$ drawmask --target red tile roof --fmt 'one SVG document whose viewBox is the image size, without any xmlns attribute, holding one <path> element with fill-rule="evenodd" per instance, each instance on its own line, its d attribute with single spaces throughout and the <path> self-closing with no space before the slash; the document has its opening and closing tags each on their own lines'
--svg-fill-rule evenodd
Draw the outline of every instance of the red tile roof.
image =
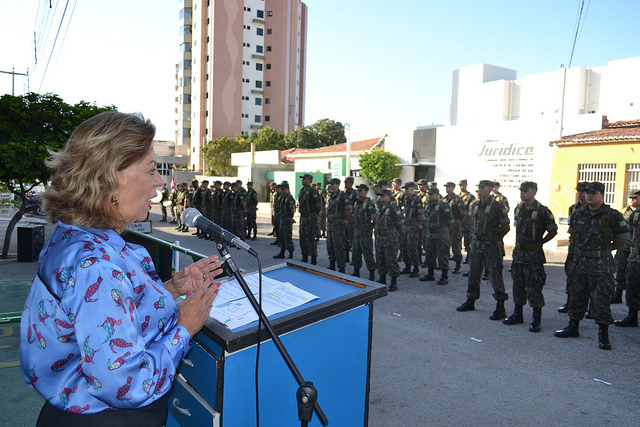
<svg viewBox="0 0 640 427">
<path fill-rule="evenodd" d="M 551 144 L 560 146 L 565 145 L 570 145 L 596 143 L 602 143 L 640 141 L 640 119 L 614 122 L 609 123 L 605 115 L 603 118 L 603 124 L 602 129 L 564 137 L 560 140 L 552 141 Z"/>
<path fill-rule="evenodd" d="M 306 157 L 325 157 L 334 154 L 338 155 L 344 153 L 346 154 L 346 143 L 342 143 L 313 149 L 301 148 L 295 148 L 281 151 L 281 159 L 283 163 L 293 163 L 297 157 L 303 156 Z M 368 140 L 352 142 L 350 149 L 352 154 L 370 151 L 375 148 L 380 148 L 384 149 L 385 138 L 374 138 Z"/>
</svg>

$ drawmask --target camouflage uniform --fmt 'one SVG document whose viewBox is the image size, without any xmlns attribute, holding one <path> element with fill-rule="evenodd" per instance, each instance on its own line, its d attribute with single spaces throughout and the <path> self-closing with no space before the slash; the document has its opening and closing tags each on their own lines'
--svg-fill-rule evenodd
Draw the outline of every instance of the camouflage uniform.
<svg viewBox="0 0 640 427">
<path fill-rule="evenodd" d="M 208 187 L 204 189 L 203 194 L 203 214 L 207 219 L 212 220 L 213 220 L 213 196 L 211 191 Z"/>
<path fill-rule="evenodd" d="M 327 202 L 327 219 L 328 223 L 327 250 L 331 266 L 336 264 L 341 272 L 344 272 L 346 261 L 346 254 L 347 224 L 345 224 L 345 211 L 352 210 L 353 206 L 349 202 L 347 195 L 339 189 L 332 193 Z"/>
<path fill-rule="evenodd" d="M 629 249 L 630 253 L 627 263 L 626 278 L 626 302 L 630 310 L 635 310 L 636 325 L 637 323 L 637 310 L 640 309 L 640 207 L 630 215 L 629 221 L 632 231 L 632 238 Z M 615 324 L 620 327 L 619 321 Z"/>
<path fill-rule="evenodd" d="M 183 186 L 181 190 L 177 192 L 176 199 L 176 213 L 177 217 L 178 225 L 180 229 L 184 229 L 186 227 L 182 221 L 182 214 L 184 211 L 185 201 L 187 194 L 185 187 Z"/>
<path fill-rule="evenodd" d="M 351 249 L 351 242 L 352 242 L 355 230 L 355 219 L 353 215 L 349 217 L 347 227 L 347 238 L 345 248 L 345 257 L 348 262 L 348 253 Z M 344 191 L 345 195 L 347 196 L 348 202 L 352 207 L 358 199 L 357 192 L 353 187 L 348 191 Z"/>
<path fill-rule="evenodd" d="M 477 199 L 471 207 L 472 243 L 470 259 L 470 267 L 467 296 L 468 300 L 475 300 L 479 298 L 481 277 L 483 266 L 488 271 L 493 289 L 493 296 L 497 301 L 502 302 L 508 299 L 502 275 L 503 263 L 501 248 L 501 238 L 498 234 L 502 224 L 510 224 L 506 212 L 506 208 L 489 195 L 486 202 Z"/>
<path fill-rule="evenodd" d="M 376 209 L 375 204 L 368 196 L 363 199 L 357 199 L 352 216 L 355 222 L 355 229 L 352 244 L 352 262 L 354 267 L 354 271 L 359 271 L 362 265 L 362 257 L 363 257 L 368 270 L 371 271 L 376 269 L 373 248 L 373 240 L 372 236 L 373 226 L 372 222 L 375 218 L 376 214 Z"/>
<path fill-rule="evenodd" d="M 440 200 L 432 201 L 428 200 L 425 210 L 425 217 L 423 223 L 425 234 L 425 262 L 431 274 L 436 266 L 436 260 L 439 267 L 444 272 L 449 270 L 449 249 L 450 245 L 448 229 L 455 221 L 448 204 Z"/>
<path fill-rule="evenodd" d="M 393 278 L 399 276 L 400 272 L 397 260 L 398 246 L 398 234 L 397 227 L 404 224 L 404 217 L 399 207 L 391 200 L 385 207 L 381 203 L 376 215 L 375 234 L 376 262 L 381 278 L 388 275 Z"/>
<path fill-rule="evenodd" d="M 546 281 L 546 274 L 543 266 L 546 261 L 542 242 L 545 232 L 555 232 L 558 228 L 553 215 L 547 207 L 534 200 L 532 205 L 529 209 L 522 202 L 517 206 L 514 213 L 514 226 L 516 230 L 516 242 L 513 252 L 513 259 L 511 275 L 513 282 L 513 299 L 515 305 L 523 306 L 528 300 L 531 308 L 542 308 L 544 304 L 544 297 L 542 291 Z"/>
<path fill-rule="evenodd" d="M 321 210 L 320 214 L 318 218 L 319 222 L 319 232 L 321 233 L 321 237 L 326 237 L 327 222 L 326 209 L 326 204 L 328 196 L 328 193 L 326 189 L 324 189 L 319 193 L 321 198 Z"/>
<path fill-rule="evenodd" d="M 305 187 L 303 186 L 298 195 L 298 207 L 300 214 L 299 237 L 299 242 L 302 254 L 303 262 L 307 262 L 309 255 L 314 263 L 317 257 L 318 233 L 318 214 L 321 209 L 321 196 L 314 187 L 310 186 Z"/>
<path fill-rule="evenodd" d="M 293 213 L 295 210 L 295 200 L 290 193 L 288 195 L 280 194 L 277 199 L 277 209 L 279 221 L 279 242 L 281 250 L 281 254 L 283 255 L 285 250 L 289 251 L 289 258 L 293 258 L 294 246 L 292 238 L 293 222 Z"/>
<path fill-rule="evenodd" d="M 604 325 L 609 325 L 613 323 L 610 307 L 610 299 L 613 293 L 614 283 L 613 276 L 615 269 L 613 258 L 611 253 L 612 241 L 623 241 L 629 239 L 629 226 L 620 212 L 603 203 L 598 210 L 590 210 L 588 205 L 579 208 L 571 218 L 569 230 L 574 247 L 573 259 L 569 267 L 569 281 L 570 293 L 569 316 L 572 321 L 581 321 L 587 309 L 589 298 L 593 301 L 592 316 L 596 323 Z"/>
<path fill-rule="evenodd" d="M 234 230 L 231 232 L 242 240 L 245 240 L 245 221 L 246 203 L 245 194 L 247 193 L 239 190 L 234 192 L 232 200 L 231 208 L 232 228 Z"/>
<path fill-rule="evenodd" d="M 280 246 L 281 233 L 280 232 L 280 222 L 281 218 L 280 207 L 280 203 L 282 196 L 281 192 L 276 191 L 273 200 L 273 217 L 275 225 L 274 227 L 276 239 L 275 243 Z"/>
<path fill-rule="evenodd" d="M 213 201 L 213 221 L 218 225 L 222 226 L 222 206 L 224 195 L 224 190 L 221 188 L 216 188 L 213 193 L 212 197 Z"/>
<path fill-rule="evenodd" d="M 165 222 L 167 219 L 167 208 L 163 202 L 164 202 L 169 199 L 169 191 L 164 185 L 161 191 L 162 198 L 160 203 L 162 215 L 162 221 L 160 222 Z"/>
<path fill-rule="evenodd" d="M 204 198 L 204 190 L 199 186 L 193 190 L 190 203 L 190 206 L 196 209 L 202 214 L 204 214 L 203 208 Z"/>
<path fill-rule="evenodd" d="M 469 252 L 470 253 L 472 241 L 471 228 L 471 223 L 470 208 L 473 203 L 476 199 L 474 195 L 469 192 L 466 192 L 459 195 L 463 202 L 466 214 L 465 218 L 461 222 L 461 231 L 464 242 L 464 247 L 468 257 Z"/>
<path fill-rule="evenodd" d="M 252 188 L 247 190 L 246 195 L 246 221 L 247 233 L 246 235 L 247 239 L 251 239 L 251 233 L 253 230 L 253 237 L 255 241 L 257 234 L 257 215 L 258 195 L 255 189 Z"/>
<path fill-rule="evenodd" d="M 459 268 L 459 264 L 462 260 L 462 228 L 461 224 L 467 214 L 465 203 L 460 196 L 452 193 L 451 195 L 448 194 L 443 197 L 443 201 L 449 204 L 452 213 L 455 221 L 453 225 L 449 229 L 449 234 L 451 246 L 451 250 L 453 254 L 453 259 Z"/>
<path fill-rule="evenodd" d="M 626 271 L 628 260 L 630 254 L 631 242 L 629 242 L 617 250 L 614 259 L 616 267 L 615 282 L 616 280 L 616 288 L 622 290 L 626 289 Z M 629 222 L 631 216 L 634 211 L 634 208 L 628 205 L 622 212 L 624 218 Z"/>
<path fill-rule="evenodd" d="M 227 230 L 231 231 L 233 226 L 232 221 L 232 204 L 234 196 L 234 192 L 230 189 L 226 189 L 228 190 L 224 190 L 224 193 L 222 205 L 222 227 Z"/>
<path fill-rule="evenodd" d="M 410 266 L 414 266 L 416 272 L 419 276 L 419 267 L 421 260 L 421 255 L 418 251 L 420 235 L 419 231 L 424 213 L 423 203 L 416 192 L 410 197 L 404 194 L 403 201 L 403 211 L 405 220 L 401 236 L 403 260 L 406 266 L 405 272 L 410 269 Z"/>
</svg>

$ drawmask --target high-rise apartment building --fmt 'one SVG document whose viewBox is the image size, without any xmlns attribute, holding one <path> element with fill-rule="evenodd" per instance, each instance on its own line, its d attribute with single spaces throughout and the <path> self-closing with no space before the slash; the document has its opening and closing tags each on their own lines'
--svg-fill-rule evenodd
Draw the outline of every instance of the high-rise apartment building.
<svg viewBox="0 0 640 427">
<path fill-rule="evenodd" d="M 223 136 L 231 138 L 239 134 L 249 134 L 267 126 L 286 134 L 303 125 L 304 112 L 307 6 L 299 0 L 181 0 L 179 8 L 179 29 L 180 59 L 176 68 L 177 151 L 187 151 L 183 147 L 189 147 L 189 169 L 203 170 L 200 148 L 202 143 Z"/>
</svg>

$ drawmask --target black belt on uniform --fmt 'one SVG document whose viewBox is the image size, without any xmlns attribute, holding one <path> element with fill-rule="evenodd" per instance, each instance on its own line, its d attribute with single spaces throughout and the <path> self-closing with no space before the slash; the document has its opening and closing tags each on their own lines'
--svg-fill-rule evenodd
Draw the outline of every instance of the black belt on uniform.
<svg viewBox="0 0 640 427">
<path fill-rule="evenodd" d="M 600 258 L 605 257 L 611 255 L 611 251 L 583 251 L 579 249 L 575 248 L 574 248 L 576 255 L 583 256 L 589 258 Z"/>
</svg>

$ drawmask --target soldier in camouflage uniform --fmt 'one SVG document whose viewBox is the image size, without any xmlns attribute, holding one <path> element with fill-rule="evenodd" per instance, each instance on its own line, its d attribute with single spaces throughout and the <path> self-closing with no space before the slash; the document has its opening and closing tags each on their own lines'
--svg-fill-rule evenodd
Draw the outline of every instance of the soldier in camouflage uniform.
<svg viewBox="0 0 640 427">
<path fill-rule="evenodd" d="M 399 178 L 395 178 L 392 182 L 392 194 L 393 200 L 402 211 L 405 199 L 405 193 L 402 189 L 402 185 L 403 181 Z M 404 246 L 402 241 L 403 237 L 403 233 L 398 233 L 398 246 L 399 248 L 398 261 L 404 260 L 403 249 L 404 251 Z"/>
<path fill-rule="evenodd" d="M 404 222 L 404 217 L 399 207 L 391 201 L 393 199 L 391 190 L 384 188 L 378 193 L 380 204 L 376 215 L 375 234 L 376 261 L 380 276 L 378 282 L 386 285 L 386 279 L 387 273 L 391 278 L 391 282 L 389 287 L 389 291 L 395 291 L 397 288 L 397 278 L 400 272 L 397 260 L 398 244 L 397 234 L 401 232 Z"/>
<path fill-rule="evenodd" d="M 425 213 L 424 228 L 426 236 L 425 242 L 425 262 L 428 268 L 428 273 L 419 280 L 422 281 L 435 281 L 434 271 L 436 266 L 436 262 L 442 273 L 441 277 L 437 283 L 444 286 L 448 283 L 449 257 L 449 229 L 455 221 L 449 205 L 440 199 L 439 191 L 437 187 L 431 187 L 427 190 L 428 196 L 428 201 L 424 211 Z"/>
<path fill-rule="evenodd" d="M 347 237 L 347 230 L 348 220 L 352 213 L 352 206 L 344 192 L 339 190 L 340 179 L 334 178 L 330 181 L 331 187 L 331 194 L 327 203 L 327 217 L 328 225 L 327 250 L 330 262 L 329 268 L 334 270 L 337 262 L 339 272 L 345 273 L 346 257 L 345 253 L 346 251 L 345 245 Z"/>
<path fill-rule="evenodd" d="M 309 174 L 305 174 L 301 176 L 303 186 L 298 195 L 298 209 L 300 213 L 299 236 L 299 242 L 302 254 L 302 262 L 307 262 L 311 256 L 311 265 L 317 265 L 318 225 L 318 215 L 321 209 L 321 198 L 319 193 L 311 185 L 313 176 Z"/>
<path fill-rule="evenodd" d="M 275 226 L 275 234 L 276 240 L 270 244 L 280 246 L 280 240 L 281 236 L 280 229 L 280 220 L 281 216 L 280 211 L 280 203 L 282 196 L 282 189 L 281 185 L 276 185 L 276 189 L 274 199 L 273 197 L 274 209 L 273 207 Z"/>
<path fill-rule="evenodd" d="M 586 205 L 575 212 L 570 221 L 569 232 L 574 244 L 574 253 L 569 272 L 570 298 L 569 314 L 570 320 L 568 326 L 555 332 L 555 336 L 562 338 L 579 336 L 579 323 L 586 313 L 590 296 L 593 303 L 592 314 L 595 321 L 599 326 L 599 348 L 606 350 L 611 348 L 608 331 L 609 325 L 614 324 L 610 308 L 610 299 L 613 293 L 614 283 L 613 277 L 615 268 L 611 251 L 621 247 L 630 239 L 629 226 L 620 212 L 604 203 L 604 184 L 596 181 L 586 184 Z"/>
<path fill-rule="evenodd" d="M 275 198 L 277 195 L 276 188 L 277 186 L 275 182 L 270 183 L 270 193 L 269 197 L 270 205 L 271 216 L 272 230 L 271 232 L 266 235 L 268 236 L 275 236 L 276 234 L 275 210 Z"/>
<path fill-rule="evenodd" d="M 231 188 L 231 182 L 225 181 L 223 185 L 223 190 L 224 192 L 222 204 L 222 227 L 227 230 L 232 231 L 232 204 L 234 196 L 234 193 Z"/>
<path fill-rule="evenodd" d="M 293 224 L 293 218 L 295 211 L 295 201 L 289 190 L 289 183 L 284 181 L 279 185 L 281 192 L 276 202 L 278 215 L 280 221 L 279 230 L 280 253 L 273 258 L 285 258 L 285 251 L 286 249 L 289 253 L 288 259 L 293 259 L 294 247 L 292 238 Z"/>
<path fill-rule="evenodd" d="M 197 209 L 200 213 L 200 215 L 204 213 L 203 209 L 204 197 L 204 191 L 201 184 L 199 184 L 197 180 L 192 181 L 193 191 L 191 197 L 190 203 L 190 207 Z M 198 228 L 195 233 L 192 233 L 192 235 L 199 236 L 204 233 Z"/>
<path fill-rule="evenodd" d="M 497 201 L 503 204 L 506 210 L 507 214 L 510 210 L 510 205 L 509 207 L 508 199 L 499 191 L 500 187 L 500 183 L 496 181 L 494 181 L 494 186 L 492 192 L 492 197 Z"/>
<path fill-rule="evenodd" d="M 459 180 L 460 193 L 459 195 L 464 203 L 466 214 L 464 218 L 461 223 L 461 229 L 466 255 L 464 262 L 466 264 L 468 264 L 469 255 L 471 248 L 472 239 L 471 234 L 471 227 L 470 208 L 472 204 L 476 199 L 474 195 L 467 191 L 467 179 Z"/>
<path fill-rule="evenodd" d="M 318 182 L 315 185 L 316 189 L 320 195 L 321 201 L 321 209 L 320 214 L 318 218 L 320 235 L 319 238 L 326 238 L 326 229 L 327 225 L 326 210 L 327 190 L 322 188 L 322 183 Z"/>
<path fill-rule="evenodd" d="M 427 193 L 428 186 L 428 182 L 424 179 L 420 179 L 418 182 L 418 196 L 422 202 L 423 206 L 423 209 L 426 208 L 428 201 L 428 191 Z M 423 227 L 419 227 L 420 238 L 420 242 L 418 252 L 421 257 L 424 253 L 426 246 L 426 232 Z M 427 268 L 426 257 L 421 267 Z"/>
<path fill-rule="evenodd" d="M 626 287 L 626 271 L 627 263 L 630 253 L 631 241 L 617 250 L 614 259 L 616 267 L 616 273 L 615 275 L 616 285 L 613 297 L 611 299 L 611 304 L 618 304 L 622 303 L 622 294 Z M 629 203 L 622 212 L 624 218 L 629 222 L 630 216 L 640 205 L 640 190 L 635 190 L 629 193 Z"/>
<path fill-rule="evenodd" d="M 245 192 L 241 191 L 239 182 L 236 181 L 231 184 L 233 195 L 231 206 L 232 229 L 232 233 L 244 241 L 245 239 L 245 223 L 246 205 Z"/>
<path fill-rule="evenodd" d="M 164 182 L 161 191 L 161 199 L 160 203 L 162 215 L 162 219 L 158 222 L 167 222 L 167 208 L 164 203 L 165 201 L 169 199 L 169 191 L 167 188 L 167 184 L 165 183 Z"/>
<path fill-rule="evenodd" d="M 628 314 L 624 319 L 615 321 L 614 324 L 618 327 L 638 327 L 638 309 L 640 309 L 640 207 L 637 207 L 629 217 L 629 224 L 631 228 L 631 239 L 629 251 L 630 253 L 627 263 L 626 278 L 626 301 L 628 308 Z M 631 197 L 640 197 L 640 191 L 636 190 L 635 192 L 631 193 Z"/>
<path fill-rule="evenodd" d="M 353 217 L 355 221 L 355 229 L 352 244 L 352 262 L 354 267 L 353 276 L 360 277 L 360 271 L 362 264 L 362 257 L 364 257 L 365 263 L 369 272 L 369 280 L 375 280 L 375 272 L 376 266 L 374 257 L 372 232 L 376 219 L 376 209 L 375 204 L 367 195 L 370 188 L 365 184 L 361 184 L 356 187 L 358 196 L 353 209 Z"/>
<path fill-rule="evenodd" d="M 213 218 L 213 204 L 212 193 L 209 187 L 209 180 L 203 180 L 201 186 L 203 190 L 203 194 L 202 211 L 201 211 L 203 216 L 211 221 Z M 208 239 L 212 239 L 206 232 L 201 232 L 198 238 Z"/>
<path fill-rule="evenodd" d="M 449 229 L 451 248 L 453 255 L 452 259 L 456 264 L 453 274 L 459 274 L 463 271 L 461 270 L 462 256 L 462 229 L 461 224 L 467 216 L 467 211 L 464 202 L 461 197 L 454 193 L 455 187 L 455 183 L 451 182 L 446 182 L 446 195 L 443 199 L 444 202 L 449 204 L 452 213 L 455 220 L 454 224 Z"/>
<path fill-rule="evenodd" d="M 255 241 L 257 238 L 257 216 L 258 196 L 257 192 L 253 187 L 253 182 L 247 182 L 246 201 L 246 223 L 247 231 L 246 238 Z M 251 237 L 251 233 L 253 230 L 253 237 Z"/>
<path fill-rule="evenodd" d="M 347 228 L 347 239 L 345 247 L 345 258 L 346 262 L 349 262 L 349 252 L 351 249 L 351 243 L 353 238 L 355 227 L 355 218 L 352 216 L 350 216 L 348 221 Z M 346 177 L 344 183 L 345 188 L 344 192 L 347 197 L 349 203 L 352 207 L 358 198 L 356 190 L 353 187 L 354 177 Z"/>
<path fill-rule="evenodd" d="M 400 274 L 410 274 L 410 278 L 420 278 L 420 273 L 419 269 L 421 257 L 418 251 L 420 235 L 420 230 L 424 217 L 424 208 L 421 200 L 415 190 L 416 186 L 414 182 L 407 182 L 403 188 L 406 190 L 403 200 L 402 210 L 404 214 L 404 223 L 401 238 L 403 259 L 405 263 L 405 267 Z"/>
<path fill-rule="evenodd" d="M 488 271 L 494 292 L 493 296 L 496 301 L 496 309 L 490 317 L 491 320 L 500 320 L 506 317 L 504 302 L 509 298 L 505 291 L 504 281 L 502 276 L 503 260 L 500 243 L 510 228 L 506 210 L 502 203 L 496 201 L 490 194 L 493 187 L 493 182 L 488 180 L 481 180 L 478 186 L 478 193 L 479 199 L 475 201 L 471 207 L 472 237 L 472 244 L 470 260 L 470 269 L 468 281 L 467 300 L 456 309 L 460 311 L 475 310 L 475 301 L 480 295 L 480 285 L 483 266 Z"/>
<path fill-rule="evenodd" d="M 188 191 L 188 186 L 186 182 L 180 185 L 176 198 L 176 212 L 178 219 L 178 231 L 184 232 L 188 232 L 190 230 L 185 225 L 182 220 L 182 213 L 184 212 L 185 208 Z"/>
<path fill-rule="evenodd" d="M 212 196 L 213 202 L 213 220 L 217 225 L 222 226 L 222 203 L 224 195 L 224 192 L 222 188 L 222 182 L 218 180 L 214 182 L 214 188 Z"/>
<path fill-rule="evenodd" d="M 544 304 L 544 298 L 542 291 L 546 281 L 546 274 L 544 269 L 545 257 L 542 245 L 556 237 L 558 228 L 553 215 L 547 207 L 539 203 L 535 198 L 537 191 L 537 184 L 533 182 L 523 182 L 520 187 L 521 201 L 516 208 L 514 214 L 514 226 L 516 230 L 516 242 L 512 258 L 513 260 L 511 274 L 513 282 L 513 298 L 515 306 L 514 313 L 508 318 L 503 320 L 504 324 L 510 325 L 523 323 L 523 307 L 528 300 L 533 310 L 532 321 L 528 331 L 539 332 L 541 328 L 541 311 Z"/>
</svg>

